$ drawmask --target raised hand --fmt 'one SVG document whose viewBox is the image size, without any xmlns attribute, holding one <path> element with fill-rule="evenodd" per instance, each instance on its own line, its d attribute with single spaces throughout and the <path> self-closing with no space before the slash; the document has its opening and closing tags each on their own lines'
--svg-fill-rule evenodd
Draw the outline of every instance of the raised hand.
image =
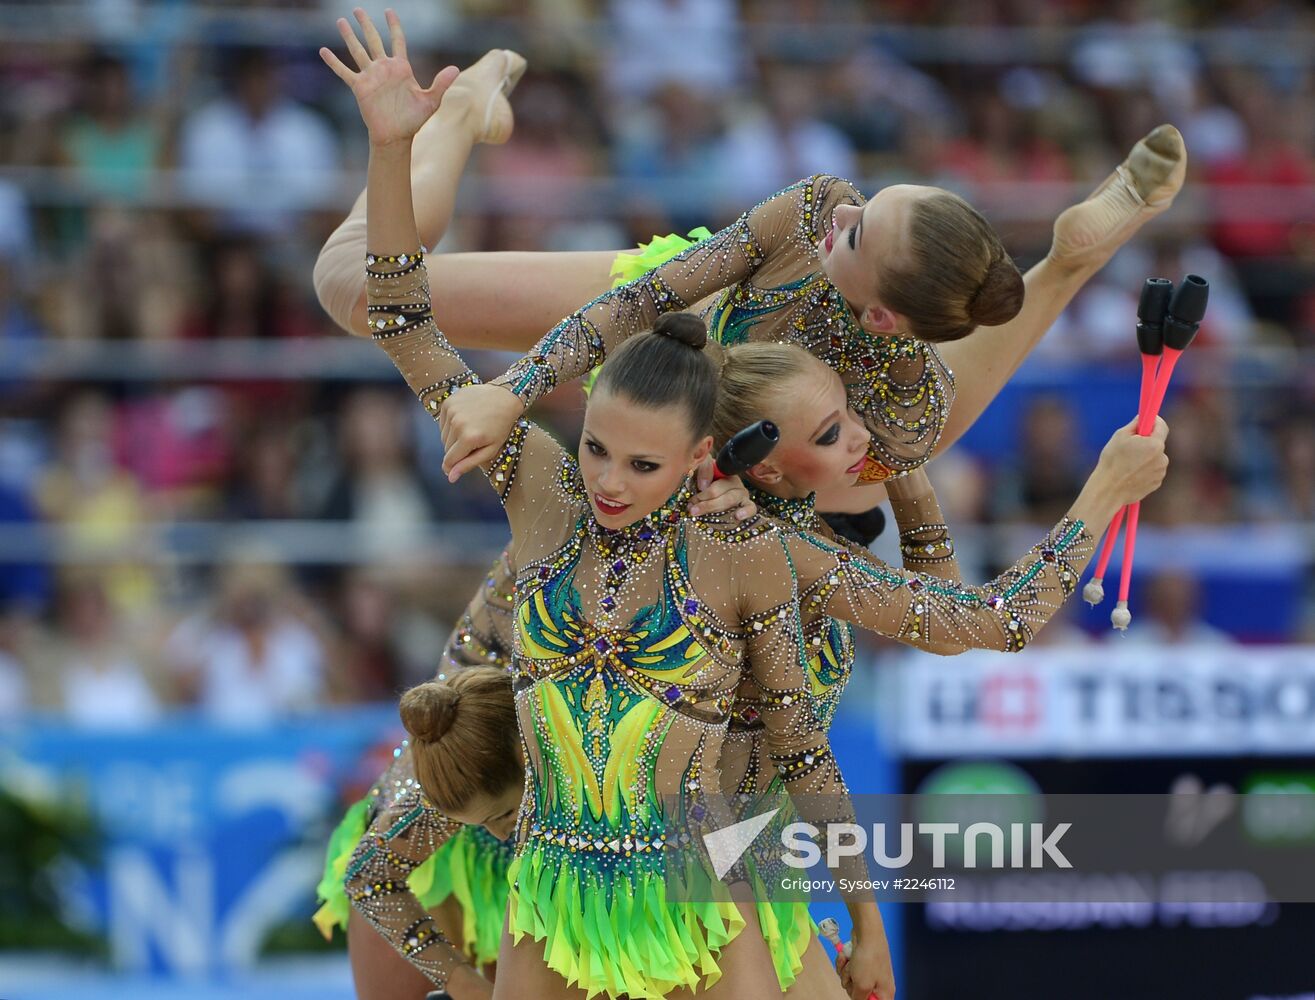
<svg viewBox="0 0 1315 1000">
<path fill-rule="evenodd" d="M 459 73 L 455 66 L 449 66 L 438 72 L 429 88 L 421 88 L 407 59 L 406 41 L 398 17 L 392 9 L 386 10 L 386 20 L 389 27 L 392 55 L 387 54 L 381 36 L 363 9 L 357 7 L 353 12 L 365 41 L 363 45 L 355 30 L 344 17 L 337 20 L 337 25 L 349 52 L 359 71 L 353 71 L 326 47 L 319 50 L 321 57 L 331 70 L 351 88 L 368 131 L 372 146 L 383 146 L 409 141 L 438 108 L 444 94 Z"/>
</svg>

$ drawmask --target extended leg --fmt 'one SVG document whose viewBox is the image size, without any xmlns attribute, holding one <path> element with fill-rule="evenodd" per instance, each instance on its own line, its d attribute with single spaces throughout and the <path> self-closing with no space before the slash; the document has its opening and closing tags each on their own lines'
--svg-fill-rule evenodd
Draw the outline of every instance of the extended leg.
<svg viewBox="0 0 1315 1000">
<path fill-rule="evenodd" d="M 675 990 L 667 995 L 668 1000 L 689 1000 L 694 997 L 705 997 L 709 1000 L 739 1000 L 743 998 L 761 998 L 780 997 L 781 993 L 772 962 L 772 958 L 757 921 L 756 909 L 751 901 L 737 901 L 740 911 L 745 920 L 745 926 L 741 932 L 721 949 L 717 956 L 717 964 L 722 975 L 712 986 L 695 990 L 683 989 Z"/>
<path fill-rule="evenodd" d="M 556 973 L 549 968 L 543 958 L 544 944 L 526 936 L 517 944 L 513 944 L 510 933 L 505 926 L 497 963 L 499 974 L 493 990 L 493 1000 L 519 1000 L 530 997 L 540 1000 L 588 1000 L 585 991 L 569 985 Z"/>
<path fill-rule="evenodd" d="M 814 938 L 803 957 L 803 966 L 796 981 L 783 995 L 790 1000 L 848 1000 L 848 995 L 841 984 L 841 980 L 820 940 Z"/>
<path fill-rule="evenodd" d="M 974 423 L 1082 286 L 1145 223 L 1168 207 L 1185 179 L 1186 152 L 1181 135 L 1171 126 L 1161 125 L 1136 144 L 1126 160 L 1088 199 L 1068 209 L 1056 220 L 1053 245 L 1048 257 L 1027 272 L 1024 306 L 1016 318 L 998 327 L 982 328 L 962 340 L 941 345 L 941 355 L 956 375 L 956 398 L 936 452 L 949 447 Z"/>
<path fill-rule="evenodd" d="M 455 346 L 527 350 L 555 323 L 611 286 L 609 274 L 615 251 L 567 253 L 454 253 L 430 257 L 429 268 L 436 320 Z M 415 137 L 412 158 L 413 198 L 421 239 L 432 248 L 446 231 L 454 212 L 458 186 L 471 151 L 477 142 L 504 142 L 512 130 L 511 111 L 504 94 L 525 67 L 519 56 L 496 49 L 460 75 L 446 94 L 440 108 Z M 322 249 L 315 266 L 314 283 L 321 304 L 339 326 L 359 336 L 369 335 L 365 323 L 364 258 L 366 248 L 364 192 Z"/>
</svg>

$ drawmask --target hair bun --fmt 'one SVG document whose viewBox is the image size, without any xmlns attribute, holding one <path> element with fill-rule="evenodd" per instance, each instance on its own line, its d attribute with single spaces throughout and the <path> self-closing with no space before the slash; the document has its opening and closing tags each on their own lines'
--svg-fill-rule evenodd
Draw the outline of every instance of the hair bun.
<svg viewBox="0 0 1315 1000">
<path fill-rule="evenodd" d="M 436 742 L 446 734 L 455 720 L 460 700 L 460 692 L 448 684 L 439 682 L 427 682 L 409 689 L 401 698 L 399 712 L 404 726 L 414 741 Z"/>
<path fill-rule="evenodd" d="M 1022 276 L 1013 260 L 1006 254 L 992 259 L 981 285 L 967 306 L 968 317 L 976 325 L 996 326 L 1007 322 L 1015 317 L 1021 309 L 1024 301 L 1024 284 Z"/>
<path fill-rule="evenodd" d="M 708 341 L 707 327 L 702 319 L 692 313 L 686 312 L 669 312 L 659 317 L 653 328 L 653 333 L 668 337 L 697 350 L 702 350 Z"/>
</svg>

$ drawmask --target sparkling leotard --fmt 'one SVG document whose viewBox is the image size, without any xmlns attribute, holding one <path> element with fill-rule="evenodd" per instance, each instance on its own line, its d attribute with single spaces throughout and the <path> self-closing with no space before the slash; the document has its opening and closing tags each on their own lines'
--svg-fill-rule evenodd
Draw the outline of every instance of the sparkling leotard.
<svg viewBox="0 0 1315 1000">
<path fill-rule="evenodd" d="M 998 581 L 1000 592 L 947 584 L 881 565 L 827 539 L 784 529 L 768 519 L 687 518 L 688 483 L 654 513 L 620 532 L 603 529 L 594 521 L 575 462 L 545 433 L 522 418 L 486 471 L 511 520 L 516 568 L 514 677 L 527 772 L 509 905 L 511 933 L 544 942 L 544 960 L 571 982 L 612 995 L 651 996 L 716 978 L 715 951 L 739 930 L 733 906 L 673 902 L 665 897 L 670 829 L 702 822 L 703 788 L 718 789 L 721 746 L 747 660 L 759 689 L 767 754 L 792 795 L 805 791 L 804 802 L 849 803 L 822 727 L 808 704 L 800 592 L 810 614 L 834 616 L 933 651 L 1021 647 L 1067 597 L 1092 544 L 1082 524 L 1066 522 Z M 404 254 L 396 259 L 368 257 L 367 292 L 374 333 L 431 415 L 458 388 L 478 381 L 434 326 L 422 261 Z M 806 818 L 819 823 L 844 817 L 835 811 Z"/>
<path fill-rule="evenodd" d="M 910 339 L 872 336 L 861 329 L 849 304 L 819 269 L 818 245 L 831 227 L 832 214 L 839 205 L 864 205 L 864 199 L 851 183 L 822 174 L 797 183 L 757 205 L 731 225 L 635 279 L 606 292 L 558 324 L 535 348 L 496 382 L 514 391 L 528 405 L 557 385 L 586 374 L 625 338 L 650 329 L 659 314 L 694 307 L 700 303 L 712 333 L 726 345 L 748 340 L 798 343 L 844 378 L 852 404 L 873 434 L 862 481 L 875 483 L 925 463 L 940 436 L 953 401 L 953 377 L 933 345 Z"/>
</svg>

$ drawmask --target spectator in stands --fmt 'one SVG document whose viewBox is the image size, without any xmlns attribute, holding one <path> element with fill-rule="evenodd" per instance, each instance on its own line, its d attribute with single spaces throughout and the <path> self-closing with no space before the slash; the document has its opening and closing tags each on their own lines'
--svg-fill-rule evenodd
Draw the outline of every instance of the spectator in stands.
<svg viewBox="0 0 1315 1000">
<path fill-rule="evenodd" d="M 163 702 L 154 679 L 149 677 L 141 651 L 133 646 L 130 633 L 117 618 L 99 573 L 86 571 L 75 571 L 67 574 L 62 584 L 54 631 L 37 658 L 40 665 L 36 692 L 39 702 L 57 708 L 76 724 L 101 728 L 132 729 L 146 726 L 160 718 Z"/>
<path fill-rule="evenodd" d="M 746 67 L 736 0 L 610 0 L 607 13 L 611 22 L 606 71 L 609 92 L 624 103 L 645 99 L 666 83 L 679 82 L 708 95 L 724 97 L 745 79 Z"/>
<path fill-rule="evenodd" d="M 440 509 L 437 496 L 414 469 L 407 432 L 407 417 L 402 398 L 394 391 L 370 388 L 354 391 L 342 401 L 338 435 L 344 463 L 317 515 L 321 518 L 353 522 L 361 547 L 375 558 L 404 557 L 414 551 L 415 539 L 424 536 Z"/>
<path fill-rule="evenodd" d="M 194 111 L 183 123 L 178 157 L 185 194 L 218 210 L 219 228 L 272 235 L 288 229 L 292 210 L 310 208 L 334 190 L 341 160 L 338 144 L 326 121 L 313 111 L 282 96 L 277 70 L 266 50 L 253 49 L 235 53 L 224 60 L 231 69 L 231 96 L 222 97 Z"/>
<path fill-rule="evenodd" d="M 162 516 L 188 517 L 214 508 L 231 460 L 229 424 L 230 415 L 225 394 L 215 386 L 187 384 L 176 387 L 163 386 L 121 404 L 116 425 L 115 448 L 122 463 L 148 495 L 152 506 Z"/>
<path fill-rule="evenodd" d="M 408 593 L 404 580 L 390 567 L 353 567 L 343 574 L 338 592 L 336 622 L 343 634 L 335 643 L 333 652 L 346 688 L 355 701 L 394 701 L 405 688 L 434 676 L 439 655 L 447 640 L 447 629 L 418 606 Z M 421 587 L 426 602 L 441 606 L 442 590 L 451 601 L 466 581 L 466 575 L 454 569 L 438 586 L 432 576 Z"/>
<path fill-rule="evenodd" d="M 768 196 L 801 178 L 824 172 L 847 178 L 858 177 L 857 159 L 851 142 L 843 131 L 817 116 L 811 74 L 807 69 L 782 63 L 763 65 L 760 83 L 755 89 L 763 102 L 739 112 L 716 157 L 716 189 L 725 204 L 737 206 Z"/>
<path fill-rule="evenodd" d="M 1145 582 L 1142 599 L 1137 603 L 1133 625 L 1125 632 L 1110 632 L 1108 641 L 1128 641 L 1147 646 L 1194 645 L 1214 645 L 1229 644 L 1234 641 L 1227 633 L 1207 623 L 1201 616 L 1201 596 L 1199 580 L 1187 571 L 1166 569 L 1155 573 Z"/>
<path fill-rule="evenodd" d="M 1238 514 L 1237 425 L 1236 410 L 1228 390 L 1221 389 L 1213 393 L 1180 397 L 1163 407 L 1162 414 L 1173 428 L 1167 447 L 1170 463 L 1168 473 L 1160 489 L 1142 504 L 1141 522 L 1172 526 L 1191 524 L 1221 524 L 1235 520 Z"/>
<path fill-rule="evenodd" d="M 567 206 L 581 203 L 581 184 L 597 174 L 596 137 L 591 137 L 592 123 L 581 108 L 580 92 L 587 90 L 583 81 L 534 76 L 518 85 L 515 142 L 483 148 L 481 161 L 492 201 L 500 209 L 492 219 L 497 249 L 552 249 L 568 230 L 581 226 L 579 213 L 544 210 L 544 206 Z"/>
<path fill-rule="evenodd" d="M 1012 456 L 997 472 L 993 505 L 996 519 L 1004 521 L 1026 521 L 1030 523 L 1048 523 L 1062 517 L 1068 505 L 1068 497 L 1076 495 L 1085 480 L 1086 463 L 1080 448 L 1074 446 L 1078 436 L 1076 420 L 1068 403 L 1056 396 L 1042 396 L 1033 401 L 1023 412 L 1020 422 L 1018 440 Z"/>
<path fill-rule="evenodd" d="M 1274 93 L 1255 76 L 1237 76 L 1235 96 L 1247 125 L 1248 141 L 1238 157 L 1217 162 L 1206 174 L 1218 211 L 1212 237 L 1219 250 L 1234 259 L 1253 308 L 1260 317 L 1289 329 L 1297 319 L 1296 304 L 1315 287 L 1315 272 L 1300 257 L 1309 228 L 1296 219 L 1297 212 L 1312 208 L 1310 193 L 1315 185 L 1315 160 L 1301 135 L 1306 123 L 1293 121 L 1291 116 L 1304 114 L 1306 109 L 1297 99 Z"/>
<path fill-rule="evenodd" d="M 613 156 L 618 175 L 635 184 L 643 191 L 642 200 L 655 206 L 658 211 L 670 211 L 670 228 L 650 231 L 642 238 L 646 240 L 655 232 L 676 231 L 683 234 L 698 225 L 714 226 L 705 209 L 678 203 L 683 195 L 711 190 L 718 176 L 717 158 L 722 128 L 714 101 L 677 80 L 659 87 L 641 109 L 617 122 L 618 134 Z"/>
<path fill-rule="evenodd" d="M 944 168 L 950 175 L 972 184 L 1007 181 L 1059 184 L 1072 180 L 1072 172 L 1064 152 L 1046 131 L 1041 116 L 1011 106 L 997 85 L 989 84 L 968 100 L 967 109 L 970 127 L 967 135 L 951 143 L 943 150 Z"/>
<path fill-rule="evenodd" d="M 1182 107 L 1189 98 L 1200 70 L 1200 59 L 1178 26 L 1160 17 L 1161 9 L 1144 0 L 1117 0 L 1100 11 L 1105 17 L 1085 29 L 1072 53 L 1072 69 L 1078 79 L 1099 94 L 1107 109 L 1113 114 L 1130 95 L 1145 92 L 1168 107 Z"/>
<path fill-rule="evenodd" d="M 1085 286 L 1039 346 L 1035 354 L 1057 362 L 1081 365 L 1094 358 L 1132 365 L 1138 356 L 1135 334 L 1136 310 L 1143 283 L 1148 276 L 1165 276 L 1176 282 L 1189 273 L 1207 276 L 1210 283 L 1210 304 L 1192 348 L 1195 354 L 1211 348 L 1237 352 L 1256 340 L 1255 318 L 1230 262 L 1191 225 L 1169 226 L 1122 250 L 1105 270 Z"/>
<path fill-rule="evenodd" d="M 404 685 L 401 655 L 393 636 L 397 596 L 380 575 L 358 569 L 344 574 L 340 588 L 337 621 L 344 635 L 335 645 L 334 654 L 342 663 L 342 672 L 354 700 L 366 702 L 381 702 L 395 699 Z"/>
<path fill-rule="evenodd" d="M 182 240 L 168 216 L 105 202 L 95 204 L 86 216 L 86 234 L 74 243 L 61 280 L 45 284 L 43 308 L 58 336 L 70 339 L 161 339 L 175 336 L 185 304 L 197 293 L 190 246 Z M 67 295 L 69 284 L 77 284 L 79 295 Z"/>
<path fill-rule="evenodd" d="M 0 254 L 0 341 L 33 340 L 45 334 L 25 301 L 16 278 L 14 262 Z M 1 392 L 9 380 L 0 381 Z"/>
<path fill-rule="evenodd" d="M 1315 521 L 1315 413 L 1300 412 L 1290 415 L 1276 430 L 1275 435 L 1278 452 L 1277 487 L 1274 493 L 1277 504 L 1272 513 L 1285 519 L 1310 522 Z"/>
<path fill-rule="evenodd" d="M 939 130 L 947 128 L 954 115 L 955 108 L 945 86 L 932 74 L 915 67 L 901 58 L 884 41 L 867 45 L 836 63 L 822 84 L 821 93 L 827 95 L 826 118 L 845 131 L 858 151 L 884 154 L 901 153 L 900 166 L 908 169 L 912 167 L 901 147 L 907 140 L 910 129 L 921 127 Z"/>
<path fill-rule="evenodd" d="M 34 247 L 29 207 L 22 190 L 8 181 L 0 179 L 0 260 L 17 265 L 25 255 L 30 255 Z"/>
<path fill-rule="evenodd" d="M 306 515 L 297 479 L 296 427 L 283 422 L 258 423 L 236 443 L 238 451 L 224 494 L 223 511 L 226 518 L 239 521 L 258 520 L 292 520 Z"/>
<path fill-rule="evenodd" d="M 162 122 L 152 120 L 136 103 L 127 64 L 109 53 L 96 53 L 87 60 L 80 75 L 82 90 L 78 109 L 60 131 L 56 155 L 58 164 L 75 170 L 80 181 L 99 196 L 116 199 L 132 199 L 145 193 L 152 180 L 151 172 L 164 164 L 165 132 Z"/>
<path fill-rule="evenodd" d="M 23 562 L 0 561 L 0 608 L 12 613 L 22 612 L 34 616 L 44 610 L 50 598 L 51 582 L 49 569 L 39 561 Z M 26 495 L 0 481 L 0 531 L 28 531 L 38 525 L 37 511 Z"/>
<path fill-rule="evenodd" d="M 306 613 L 283 568 L 261 553 L 249 553 L 220 568 L 216 606 L 181 621 L 167 640 L 166 657 L 184 701 L 196 703 L 208 716 L 227 724 L 257 725 L 320 708 L 325 702 L 328 684 L 323 644 L 305 620 Z"/>
<path fill-rule="evenodd" d="M 111 602 L 121 612 L 135 616 L 148 614 L 155 606 L 156 584 L 152 570 L 142 561 L 149 556 L 143 544 L 150 513 L 146 498 L 137 480 L 125 470 L 113 445 L 117 415 L 106 395 L 89 389 L 72 395 L 60 416 L 55 456 L 38 483 L 37 502 L 43 517 L 62 528 L 62 538 L 69 550 L 106 561 L 105 585 Z"/>
<path fill-rule="evenodd" d="M 293 289 L 280 271 L 268 242 L 247 234 L 236 234 L 212 240 L 202 248 L 204 280 L 197 289 L 196 304 L 182 325 L 180 333 L 184 338 L 241 339 L 308 337 L 320 333 L 319 317 L 311 312 L 302 293 Z"/>
<path fill-rule="evenodd" d="M 30 308 L 30 301 L 35 298 L 30 291 L 33 253 L 34 249 L 28 204 L 20 188 L 0 179 L 0 348 L 8 341 L 29 340 L 42 336 L 44 332 Z M 0 376 L 0 399 L 18 387 Z"/>
</svg>

